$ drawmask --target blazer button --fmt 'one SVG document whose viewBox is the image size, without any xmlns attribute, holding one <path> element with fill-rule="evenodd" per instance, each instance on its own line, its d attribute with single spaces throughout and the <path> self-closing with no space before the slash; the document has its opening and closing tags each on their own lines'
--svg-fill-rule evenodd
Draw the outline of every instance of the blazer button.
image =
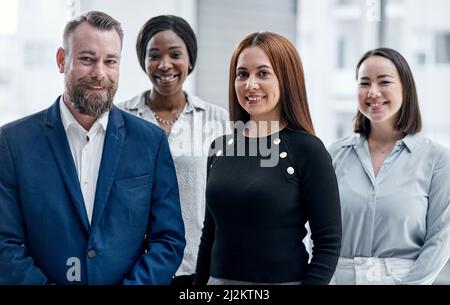
<svg viewBox="0 0 450 305">
<path fill-rule="evenodd" d="M 87 254 L 89 258 L 95 258 L 96 256 L 96 251 L 92 249 L 88 251 Z"/>
</svg>

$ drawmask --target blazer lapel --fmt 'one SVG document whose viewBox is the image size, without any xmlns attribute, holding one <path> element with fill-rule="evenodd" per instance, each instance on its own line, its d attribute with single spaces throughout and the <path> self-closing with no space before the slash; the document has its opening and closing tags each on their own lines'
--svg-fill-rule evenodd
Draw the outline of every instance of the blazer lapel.
<svg viewBox="0 0 450 305">
<path fill-rule="evenodd" d="M 60 113 L 59 102 L 60 98 L 58 98 L 54 104 L 47 110 L 46 125 L 46 136 L 59 169 L 65 184 L 71 196 L 82 223 L 87 232 L 89 232 L 89 224 L 82 194 L 79 182 L 75 165 L 65 131 L 61 120 Z"/>
<path fill-rule="evenodd" d="M 102 157 L 97 183 L 95 199 L 92 222 L 92 228 L 95 228 L 100 220 L 106 204 L 113 183 L 115 179 L 116 173 L 121 156 L 121 153 L 125 137 L 125 131 L 123 119 L 121 112 L 114 106 L 110 113 L 106 133 Z"/>
</svg>

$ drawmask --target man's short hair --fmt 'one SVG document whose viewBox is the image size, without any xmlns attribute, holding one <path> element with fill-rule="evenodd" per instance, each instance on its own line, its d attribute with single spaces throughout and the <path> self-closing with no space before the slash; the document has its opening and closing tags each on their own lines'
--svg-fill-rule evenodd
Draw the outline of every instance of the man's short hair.
<svg viewBox="0 0 450 305">
<path fill-rule="evenodd" d="M 99 11 L 91 11 L 77 17 L 66 24 L 63 35 L 63 42 L 64 48 L 67 48 L 70 35 L 72 34 L 79 25 L 85 22 L 96 28 L 103 30 L 110 30 L 114 29 L 118 33 L 122 46 L 123 38 L 123 31 L 120 23 L 116 20 L 107 14 Z"/>
</svg>

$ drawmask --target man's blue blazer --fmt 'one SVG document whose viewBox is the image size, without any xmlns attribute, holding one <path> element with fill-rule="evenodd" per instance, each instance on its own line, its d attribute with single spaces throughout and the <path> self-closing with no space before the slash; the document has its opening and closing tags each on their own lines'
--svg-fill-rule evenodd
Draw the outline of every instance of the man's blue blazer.
<svg viewBox="0 0 450 305">
<path fill-rule="evenodd" d="M 184 228 L 180 208 L 177 178 L 165 134 L 159 127 L 124 112 L 115 107 L 110 111 L 96 191 L 92 223 L 89 224 L 75 166 L 60 115 L 59 98 L 49 109 L 8 124 L 0 128 L 0 284 L 168 284 L 181 262 L 185 245 Z"/>
</svg>

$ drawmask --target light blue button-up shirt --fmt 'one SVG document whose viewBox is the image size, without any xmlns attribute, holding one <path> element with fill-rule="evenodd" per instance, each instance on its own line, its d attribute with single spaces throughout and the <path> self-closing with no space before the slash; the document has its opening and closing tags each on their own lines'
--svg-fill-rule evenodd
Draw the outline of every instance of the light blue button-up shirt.
<svg viewBox="0 0 450 305">
<path fill-rule="evenodd" d="M 431 284 L 450 257 L 450 153 L 448 149 L 418 134 L 407 136 L 396 142 L 395 147 L 385 160 L 377 175 L 374 174 L 367 140 L 364 136 L 356 135 L 338 141 L 329 148 L 339 185 L 342 216 L 342 240 L 341 257 L 392 257 L 414 259 L 415 263 L 410 272 L 402 279 L 402 284 Z"/>
</svg>

